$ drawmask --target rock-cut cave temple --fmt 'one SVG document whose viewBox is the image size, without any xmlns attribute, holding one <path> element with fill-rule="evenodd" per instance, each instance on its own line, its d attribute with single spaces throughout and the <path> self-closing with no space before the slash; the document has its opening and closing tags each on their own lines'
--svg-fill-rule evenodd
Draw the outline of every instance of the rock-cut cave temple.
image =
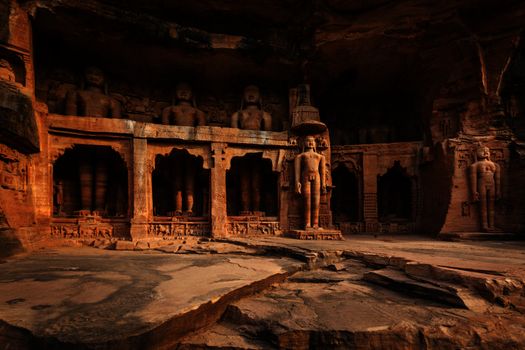
<svg viewBox="0 0 525 350">
<path fill-rule="evenodd" d="M 68 242 L 89 244 L 97 240 L 144 242 L 167 241 L 189 236 L 219 237 L 272 236 L 333 240 L 355 233 L 436 235 L 453 232 L 497 232 L 522 233 L 525 229 L 525 41 L 525 9 L 522 1 L 497 2 L 469 0 L 455 2 L 299 0 L 239 1 L 0 0 L 0 256 Z"/>
</svg>

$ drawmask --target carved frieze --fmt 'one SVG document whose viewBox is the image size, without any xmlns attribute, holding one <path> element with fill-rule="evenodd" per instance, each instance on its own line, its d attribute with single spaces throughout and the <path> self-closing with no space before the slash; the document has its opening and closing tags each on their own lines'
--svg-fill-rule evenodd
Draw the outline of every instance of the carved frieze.
<svg viewBox="0 0 525 350">
<path fill-rule="evenodd" d="M 51 234 L 52 238 L 61 239 L 101 239 L 124 238 L 128 236 L 129 229 L 127 224 L 94 223 L 51 223 Z"/>
<path fill-rule="evenodd" d="M 148 236 L 152 238 L 158 238 L 167 240 L 172 239 L 183 236 L 209 236 L 211 229 L 209 222 L 202 222 L 178 221 L 176 222 L 154 222 L 149 224 L 148 229 Z"/>
<path fill-rule="evenodd" d="M 278 221 L 272 221 L 261 219 L 258 217 L 245 217 L 247 218 L 242 218 L 230 220 L 227 225 L 228 234 L 235 236 L 245 236 L 268 235 L 281 235 L 280 225 Z"/>
</svg>

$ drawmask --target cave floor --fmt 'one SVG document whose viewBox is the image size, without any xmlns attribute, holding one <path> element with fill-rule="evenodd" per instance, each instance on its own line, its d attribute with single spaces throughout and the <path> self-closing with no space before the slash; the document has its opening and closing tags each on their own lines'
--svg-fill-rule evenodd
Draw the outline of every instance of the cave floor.
<svg viewBox="0 0 525 350">
<path fill-rule="evenodd" d="M 446 242 L 415 236 L 375 236 L 353 235 L 342 241 L 305 241 L 271 237 L 212 240 L 185 239 L 166 246 L 142 250 L 110 250 L 87 247 L 42 249 L 29 254 L 16 256 L 0 264 L 0 348 L 194 349 L 305 349 L 309 348 L 404 349 L 525 349 L 525 243 L 520 241 L 506 242 Z"/>
</svg>

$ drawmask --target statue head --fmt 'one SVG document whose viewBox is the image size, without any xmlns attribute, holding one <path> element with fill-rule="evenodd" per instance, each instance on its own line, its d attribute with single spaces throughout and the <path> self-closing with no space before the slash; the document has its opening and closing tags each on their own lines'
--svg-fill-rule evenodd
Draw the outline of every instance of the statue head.
<svg viewBox="0 0 525 350">
<path fill-rule="evenodd" d="M 314 137 L 312 136 L 307 136 L 304 141 L 305 149 L 311 150 L 309 149 L 311 149 L 315 150 L 316 146 L 316 141 Z"/>
<path fill-rule="evenodd" d="M 490 150 L 488 147 L 484 146 L 479 146 L 477 149 L 476 153 L 478 161 L 479 160 L 485 160 L 483 159 L 489 160 L 490 158 Z"/>
<path fill-rule="evenodd" d="M 104 87 L 105 79 L 104 73 L 101 69 L 94 67 L 89 67 L 85 69 L 84 74 L 85 80 L 87 85 L 102 88 Z"/>
<path fill-rule="evenodd" d="M 260 106 L 261 100 L 260 91 L 258 87 L 254 85 L 248 85 L 244 90 L 244 95 L 243 93 L 244 100 L 246 104 L 250 105 L 259 104 Z"/>
<path fill-rule="evenodd" d="M 8 61 L 4 59 L 0 59 L 0 80 L 3 80 L 11 82 L 15 82 L 15 74 L 13 69 L 11 65 Z"/>
<path fill-rule="evenodd" d="M 180 83 L 176 86 L 175 91 L 175 97 L 177 101 L 187 101 L 187 102 L 191 101 L 191 100 L 193 96 L 191 87 L 186 83 Z"/>
</svg>

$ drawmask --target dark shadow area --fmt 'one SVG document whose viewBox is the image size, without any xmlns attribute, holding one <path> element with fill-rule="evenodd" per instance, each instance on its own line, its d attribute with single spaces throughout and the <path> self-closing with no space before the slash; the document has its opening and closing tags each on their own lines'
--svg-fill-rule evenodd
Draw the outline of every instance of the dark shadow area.
<svg viewBox="0 0 525 350">
<path fill-rule="evenodd" d="M 506 118 L 505 119 L 506 123 L 510 126 L 519 139 L 524 140 L 525 138 L 525 42 L 524 44 L 525 35 L 522 35 L 520 39 L 520 43 L 512 58 L 512 60 L 503 80 L 503 85 L 501 91 L 502 100 L 504 105 Z"/>
<path fill-rule="evenodd" d="M 5 24 L 9 23 L 11 0 L 0 0 L 0 23 Z M 0 28 L 0 41 L 7 42 L 8 42 L 10 35 L 10 30 L 9 25 L 1 25 Z"/>
<path fill-rule="evenodd" d="M 6 218 L 4 213 L 0 207 L 0 258 L 5 258 L 24 251 L 23 247 L 21 243 L 17 237 L 14 231 L 9 225 Z"/>
<path fill-rule="evenodd" d="M 412 180 L 406 172 L 406 169 L 402 168 L 398 160 L 393 167 L 388 170 L 386 174 L 378 177 L 378 204 L 379 218 L 381 222 L 409 221 L 413 220 L 413 201 Z"/>
<path fill-rule="evenodd" d="M 66 150 L 63 155 L 59 157 L 53 166 L 53 215 L 57 217 L 78 215 L 81 210 L 86 214 L 96 211 L 100 216 L 119 217 L 128 216 L 128 173 L 126 165 L 119 154 L 108 146 L 94 146 L 76 145 L 71 149 Z"/>
<path fill-rule="evenodd" d="M 361 209 L 360 205 L 361 201 L 361 197 L 360 184 L 356 173 L 352 172 L 344 165 L 339 165 L 336 169 L 332 171 L 332 181 L 334 188 L 332 191 L 331 202 L 331 207 L 333 215 L 333 220 L 334 224 L 339 224 L 343 222 L 355 222 L 361 220 Z"/>
<path fill-rule="evenodd" d="M 278 212 L 278 193 L 277 189 L 278 173 L 272 171 L 272 165 L 270 159 L 263 159 L 261 154 L 249 154 L 242 157 L 234 157 L 231 162 L 231 167 L 227 174 L 227 209 L 228 215 L 243 215 L 262 214 L 268 216 L 277 216 Z"/>
<path fill-rule="evenodd" d="M 156 159 L 155 169 L 152 174 L 153 200 L 154 216 L 176 216 L 180 215 L 197 216 L 209 216 L 209 170 L 203 169 L 203 162 L 202 158 L 190 155 L 186 150 L 174 150 L 167 156 L 157 156 Z"/>
</svg>

